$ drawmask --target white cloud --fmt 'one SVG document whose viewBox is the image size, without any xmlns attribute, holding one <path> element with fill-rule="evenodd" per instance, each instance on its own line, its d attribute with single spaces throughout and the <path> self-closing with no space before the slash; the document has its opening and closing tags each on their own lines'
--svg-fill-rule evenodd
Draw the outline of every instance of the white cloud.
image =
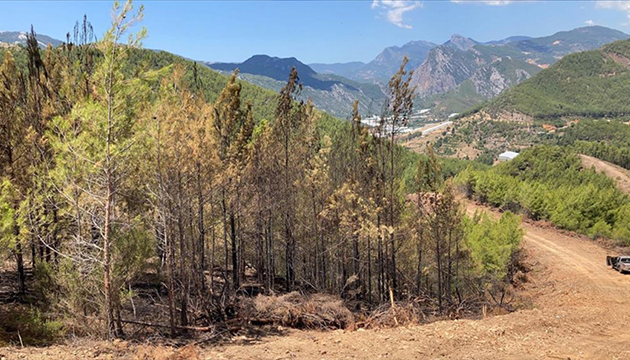
<svg viewBox="0 0 630 360">
<path fill-rule="evenodd" d="M 513 0 L 489 0 L 485 1 L 471 0 L 451 0 L 451 2 L 456 3 L 481 3 L 492 6 L 502 6 L 507 5 L 515 1 Z"/>
<path fill-rule="evenodd" d="M 405 23 L 403 17 L 406 12 L 422 7 L 422 3 L 417 1 L 397 0 L 373 0 L 371 6 L 372 9 L 379 9 L 384 12 L 387 21 L 399 27 L 407 29 L 412 29 L 411 25 Z"/>
<path fill-rule="evenodd" d="M 585 23 L 586 25 L 590 26 L 594 26 L 596 23 L 592 20 L 588 19 L 590 20 L 586 20 Z"/>
<path fill-rule="evenodd" d="M 620 11 L 625 12 L 628 18 L 629 22 L 622 24 L 626 26 L 630 24 L 630 1 L 595 1 L 595 8 L 607 9 L 611 9 Z"/>
</svg>

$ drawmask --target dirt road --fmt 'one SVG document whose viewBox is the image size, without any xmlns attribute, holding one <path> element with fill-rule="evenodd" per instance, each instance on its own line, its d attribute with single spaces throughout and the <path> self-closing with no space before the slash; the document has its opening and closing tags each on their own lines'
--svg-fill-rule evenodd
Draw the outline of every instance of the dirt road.
<svg viewBox="0 0 630 360">
<path fill-rule="evenodd" d="M 533 280 L 526 285 L 526 293 L 533 301 L 531 309 L 479 320 L 441 321 L 427 325 L 383 330 L 319 332 L 290 330 L 286 334 L 257 340 L 239 339 L 230 344 L 216 347 L 197 349 L 192 353 L 183 354 L 179 359 L 426 359 L 503 359 L 507 360 L 536 359 L 630 359 L 630 275 L 621 275 L 605 266 L 606 251 L 587 239 L 569 236 L 555 230 L 524 224 L 526 233 L 523 245 L 529 259 L 534 262 Z M 116 349 L 114 345 L 99 343 L 99 353 L 76 346 L 57 346 L 46 349 L 0 349 L 0 358 L 3 354 L 8 359 L 82 359 L 87 358 L 112 359 L 165 359 L 174 351 L 130 346 L 126 350 Z"/>
</svg>

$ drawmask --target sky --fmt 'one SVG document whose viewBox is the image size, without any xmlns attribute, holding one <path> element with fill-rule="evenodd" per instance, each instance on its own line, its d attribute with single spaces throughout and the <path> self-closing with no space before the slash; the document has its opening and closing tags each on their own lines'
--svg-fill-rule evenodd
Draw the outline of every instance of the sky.
<svg viewBox="0 0 630 360">
<path fill-rule="evenodd" d="M 544 36 L 560 31 L 591 25 L 602 25 L 630 33 L 630 1 L 525 1 L 511 0 L 475 1 L 460 0 L 424 1 L 382 0 L 276 1 L 215 0 L 211 1 L 136 1 L 136 6 L 145 5 L 144 19 L 140 26 L 147 27 L 148 35 L 143 44 L 147 48 L 164 50 L 199 61 L 241 62 L 256 54 L 284 57 L 295 57 L 306 63 L 330 63 L 356 61 L 369 62 L 387 46 L 400 46 L 409 41 L 424 40 L 440 43 L 447 41 L 452 34 L 460 34 L 481 41 L 495 40 L 515 35 Z M 36 32 L 64 41 L 66 32 L 72 32 L 75 23 L 86 13 L 98 36 L 102 34 L 110 27 L 112 2 L 108 1 L 0 1 L 0 31 L 27 31 L 33 24 Z"/>
</svg>

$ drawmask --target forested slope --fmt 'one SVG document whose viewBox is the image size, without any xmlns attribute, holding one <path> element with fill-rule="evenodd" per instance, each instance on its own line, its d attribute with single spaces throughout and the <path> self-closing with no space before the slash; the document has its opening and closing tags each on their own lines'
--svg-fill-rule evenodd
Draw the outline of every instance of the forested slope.
<svg viewBox="0 0 630 360">
<path fill-rule="evenodd" d="M 468 170 L 458 175 L 458 182 L 465 190 L 468 196 L 486 204 L 506 210 L 522 213 L 534 220 L 548 220 L 560 228 L 583 233 L 594 238 L 603 237 L 616 239 L 626 245 L 630 244 L 630 198 L 619 190 L 614 180 L 591 168 L 585 168 L 576 151 L 572 147 L 550 146 L 538 146 L 524 151 L 513 160 L 496 166 L 488 170 Z"/>
<path fill-rule="evenodd" d="M 278 94 L 217 74 L 170 54 L 139 49 L 146 30 L 127 36 L 126 31 L 143 16 L 129 2 L 114 7 L 113 26 L 98 43 L 87 42 L 40 50 L 34 34 L 29 35 L 26 48 L 4 51 L 0 73 L 0 181 L 0 267 L 10 258 L 15 290 L 6 296 L 21 303 L 1 308 L 0 342 L 47 343 L 66 330 L 70 333 L 122 338 L 133 323 L 132 333 L 153 336 L 152 328 L 170 336 L 221 328 L 259 318 L 272 324 L 324 328 L 351 326 L 354 320 L 339 299 L 363 303 L 370 309 L 393 300 L 421 298 L 412 304 L 414 322 L 429 314 L 449 315 L 465 304 L 472 315 L 492 303 L 484 293 L 503 294 L 509 289 L 521 234 L 519 217 L 509 213 L 499 222 L 483 217 L 465 219 L 446 176 L 458 171 L 458 163 L 442 163 L 432 154 L 422 158 L 394 144 L 396 129 L 407 123 L 413 107 L 410 73 L 401 69 L 390 82 L 391 103 L 377 137 L 361 124 L 357 101 L 350 121 L 344 122 L 319 113 L 310 102 L 299 101 L 299 73 L 293 68 Z M 300 304 L 301 313 L 274 317 L 242 299 L 264 293 L 272 304 L 307 298 L 314 292 L 334 297 L 315 297 L 314 305 Z M 322 311 L 345 315 L 343 321 Z"/>
<path fill-rule="evenodd" d="M 630 113 L 630 104 L 626 101 L 630 94 L 630 41 L 622 40 L 604 46 L 600 49 L 568 55 L 549 68 L 509 90 L 488 104 L 485 108 L 491 112 L 504 111 L 512 111 L 540 118 L 547 118 L 573 115 L 595 117 L 611 117 L 622 116 Z"/>
</svg>

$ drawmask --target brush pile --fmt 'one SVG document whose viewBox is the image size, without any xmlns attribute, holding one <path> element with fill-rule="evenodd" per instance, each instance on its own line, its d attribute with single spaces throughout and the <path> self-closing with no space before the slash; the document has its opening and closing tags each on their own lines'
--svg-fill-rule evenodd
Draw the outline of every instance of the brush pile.
<svg viewBox="0 0 630 360">
<path fill-rule="evenodd" d="M 322 330 L 335 329 L 354 329 L 354 317 L 351 311 L 345 307 L 342 300 L 337 297 L 322 294 L 306 295 L 296 292 L 292 292 L 281 296 L 269 296 L 259 295 L 252 299 L 245 298 L 240 300 L 239 311 L 240 315 L 248 320 L 253 324 L 264 325 L 269 324 L 301 329 L 318 329 Z"/>
<path fill-rule="evenodd" d="M 400 302 L 393 306 L 388 303 L 383 304 L 372 311 L 362 324 L 359 324 L 366 329 L 385 328 L 390 328 L 400 326 L 406 326 L 421 323 L 426 321 L 426 316 L 418 305 L 412 302 Z"/>
</svg>

